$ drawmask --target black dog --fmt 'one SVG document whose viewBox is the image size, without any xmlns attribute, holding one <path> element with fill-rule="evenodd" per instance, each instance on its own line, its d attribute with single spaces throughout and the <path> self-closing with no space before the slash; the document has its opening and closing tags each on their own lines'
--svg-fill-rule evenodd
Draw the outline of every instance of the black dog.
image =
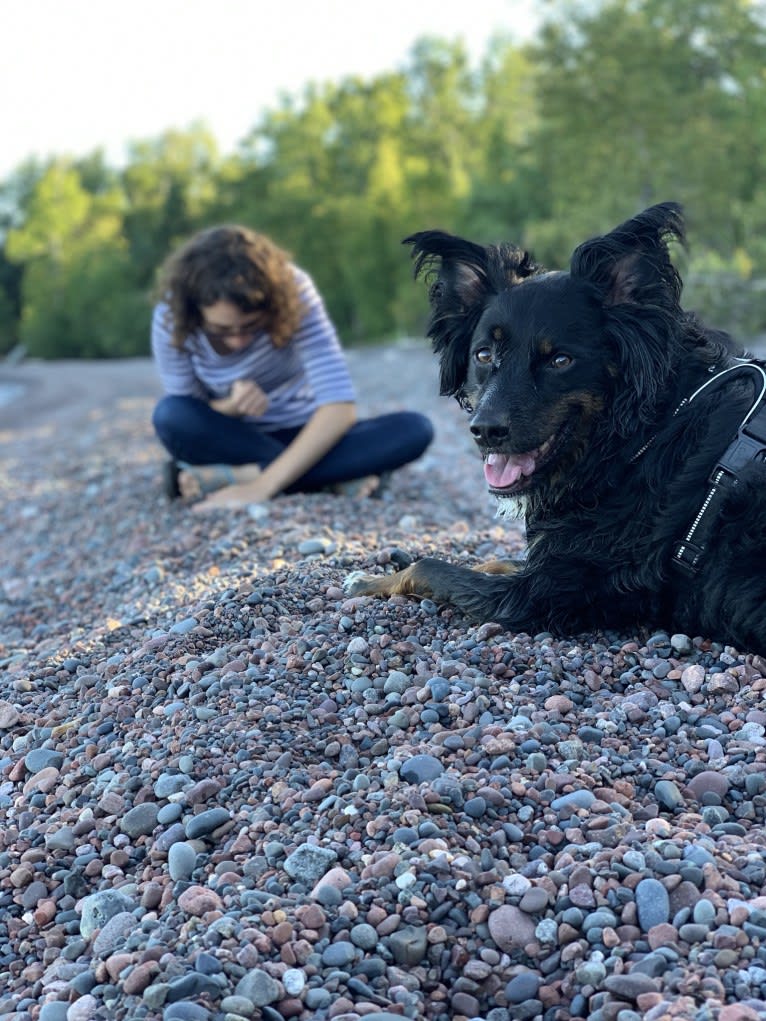
<svg viewBox="0 0 766 1021">
<path fill-rule="evenodd" d="M 667 241 L 684 239 L 680 206 L 668 202 L 650 208 L 606 235 L 584 243 L 574 251 L 569 272 L 546 272 L 514 245 L 484 247 L 437 230 L 411 235 L 416 275 L 429 270 L 431 314 L 428 333 L 440 358 L 441 393 L 455 396 L 471 415 L 469 427 L 483 455 L 485 480 L 504 511 L 520 504 L 526 520 L 529 548 L 526 560 L 517 564 L 487 564 L 471 570 L 429 558 L 387 576 L 351 575 L 346 587 L 353 594 L 414 594 L 454 605 L 473 620 L 496 621 L 513 630 L 570 632 L 649 625 L 717 639 L 756 651 L 766 651 L 766 414 L 766 373 L 755 360 L 745 359 L 728 335 L 710 329 L 680 306 L 681 281 L 669 257 Z"/>
</svg>

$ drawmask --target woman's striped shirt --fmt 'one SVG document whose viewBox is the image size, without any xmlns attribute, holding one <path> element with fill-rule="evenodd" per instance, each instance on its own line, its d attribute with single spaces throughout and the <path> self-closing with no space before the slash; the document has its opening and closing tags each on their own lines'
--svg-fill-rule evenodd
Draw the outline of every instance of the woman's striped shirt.
<svg viewBox="0 0 766 1021">
<path fill-rule="evenodd" d="M 294 266 L 304 310 L 304 316 L 295 334 L 283 348 L 274 347 L 267 332 L 258 333 L 244 350 L 223 355 L 216 353 L 201 330 L 189 336 L 180 350 L 172 345 L 172 320 L 169 305 L 162 301 L 154 308 L 151 331 L 152 352 L 166 395 L 186 395 L 208 400 L 226 397 L 236 380 L 243 379 L 255 381 L 269 397 L 269 406 L 263 415 L 255 419 L 266 431 L 303 425 L 318 407 L 327 403 L 355 401 L 355 392 L 337 334 L 314 283 L 306 272 Z"/>
</svg>

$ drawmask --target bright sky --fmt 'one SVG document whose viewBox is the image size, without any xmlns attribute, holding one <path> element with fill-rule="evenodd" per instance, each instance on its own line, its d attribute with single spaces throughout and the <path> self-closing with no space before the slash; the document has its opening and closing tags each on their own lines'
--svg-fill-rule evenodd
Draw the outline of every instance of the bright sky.
<svg viewBox="0 0 766 1021">
<path fill-rule="evenodd" d="M 9 0 L 3 6 L 0 58 L 0 180 L 31 156 L 83 155 L 103 146 L 112 166 L 122 162 L 125 142 L 158 137 L 167 128 L 187 129 L 194 120 L 203 120 L 213 131 L 223 152 L 231 152 L 252 127 L 263 110 L 276 107 L 280 94 L 299 96 L 305 83 L 335 81 L 354 73 L 368 78 L 403 65 L 415 40 L 425 35 L 464 41 L 475 61 L 484 54 L 490 35 L 504 30 L 520 41 L 533 35 L 540 3 L 533 0 L 289 0 L 37 0 Z"/>
</svg>

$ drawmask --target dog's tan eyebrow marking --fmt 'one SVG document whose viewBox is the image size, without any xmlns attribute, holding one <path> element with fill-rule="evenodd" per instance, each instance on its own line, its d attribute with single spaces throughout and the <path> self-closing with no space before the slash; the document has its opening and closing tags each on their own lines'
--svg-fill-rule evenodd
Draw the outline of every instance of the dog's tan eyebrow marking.
<svg viewBox="0 0 766 1021">
<path fill-rule="evenodd" d="M 551 340 L 547 338 L 545 338 L 539 341 L 538 348 L 539 352 L 541 356 L 546 357 L 552 353 L 553 349 L 553 344 Z"/>
<path fill-rule="evenodd" d="M 502 328 L 499 326 L 495 326 L 491 332 L 492 333 L 492 337 L 495 341 L 499 342 L 503 340 L 504 336 Z"/>
</svg>

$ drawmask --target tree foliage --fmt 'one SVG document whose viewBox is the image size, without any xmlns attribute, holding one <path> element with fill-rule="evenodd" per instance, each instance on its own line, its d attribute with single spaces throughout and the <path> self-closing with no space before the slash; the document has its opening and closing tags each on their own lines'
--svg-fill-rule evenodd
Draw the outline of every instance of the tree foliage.
<svg viewBox="0 0 766 1021">
<path fill-rule="evenodd" d="M 479 65 L 473 67 L 461 42 L 421 38 L 402 67 L 368 80 L 352 76 L 333 83 L 313 83 L 262 116 L 235 154 L 223 157 L 204 124 L 133 144 L 124 168 L 109 167 L 100 151 L 80 160 L 25 163 L 0 188 L 0 353 L 19 341 L 39 357 L 107 357 L 148 352 L 149 297 L 158 265 L 173 247 L 197 229 L 218 222 L 244 222 L 269 234 L 315 277 L 345 343 L 421 333 L 425 310 L 422 289 L 413 285 L 403 236 L 436 226 L 483 241 L 511 240 L 528 246 L 550 266 L 565 266 L 574 245 L 656 201 L 675 198 L 686 206 L 693 246 L 686 272 L 690 298 L 719 323 L 749 332 L 766 329 L 766 294 L 758 284 L 766 277 L 766 140 L 765 17 L 762 3 L 744 0 L 548 0 L 546 19 L 533 43 L 521 46 L 508 34 L 494 37 Z"/>
</svg>

